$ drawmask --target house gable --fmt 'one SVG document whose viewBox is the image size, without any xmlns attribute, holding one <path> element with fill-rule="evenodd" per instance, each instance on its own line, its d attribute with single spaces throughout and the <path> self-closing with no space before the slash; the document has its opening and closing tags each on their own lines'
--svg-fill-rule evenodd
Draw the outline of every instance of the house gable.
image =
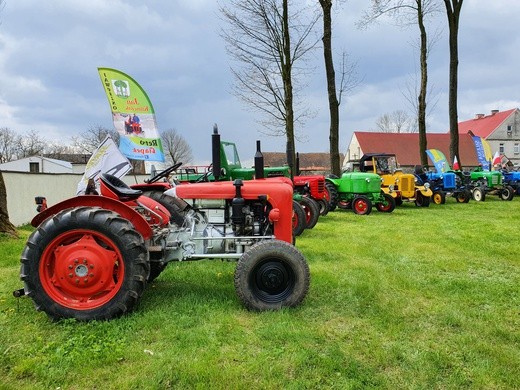
<svg viewBox="0 0 520 390">
<path fill-rule="evenodd" d="M 478 114 L 473 119 L 459 122 L 458 129 L 459 134 L 466 134 L 470 131 L 475 135 L 487 139 L 491 139 L 500 137 L 500 134 L 493 134 L 498 131 L 504 126 L 504 132 L 507 126 L 506 122 L 510 121 L 510 117 L 514 118 L 518 110 L 519 109 L 512 109 L 510 110 L 500 112 L 496 110 L 493 110 L 490 115 Z M 499 139 L 505 138 L 503 136 Z"/>
</svg>

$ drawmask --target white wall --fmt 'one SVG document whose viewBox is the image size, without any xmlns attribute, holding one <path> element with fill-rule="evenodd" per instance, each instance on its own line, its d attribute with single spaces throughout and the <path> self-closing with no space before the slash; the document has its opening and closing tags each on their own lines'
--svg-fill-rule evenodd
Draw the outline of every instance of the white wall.
<svg viewBox="0 0 520 390">
<path fill-rule="evenodd" d="M 7 203 L 10 222 L 17 226 L 19 226 L 30 222 L 37 213 L 34 198 L 37 196 L 44 196 L 47 200 L 47 204 L 50 206 L 68 198 L 75 196 L 77 185 L 83 174 L 45 174 L 47 173 L 34 174 L 22 172 L 14 172 L 4 171 L 2 172 L 7 192 Z M 141 175 L 136 177 L 127 175 L 122 179 L 128 184 L 142 183 L 149 175 Z"/>
</svg>

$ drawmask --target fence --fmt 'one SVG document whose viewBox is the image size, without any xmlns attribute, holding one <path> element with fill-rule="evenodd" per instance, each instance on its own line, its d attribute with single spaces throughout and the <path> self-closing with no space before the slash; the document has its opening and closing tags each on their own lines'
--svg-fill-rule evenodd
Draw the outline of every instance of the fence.
<svg viewBox="0 0 520 390">
<path fill-rule="evenodd" d="M 82 174 L 62 174 L 34 173 L 2 171 L 7 193 L 7 206 L 9 215 L 9 219 L 16 227 L 30 222 L 37 213 L 35 201 L 35 196 L 41 196 L 45 197 L 49 206 L 76 195 L 77 185 L 82 178 Z M 122 178 L 127 184 L 142 183 L 149 176 L 145 175 L 138 175 L 136 176 L 126 176 Z"/>
</svg>

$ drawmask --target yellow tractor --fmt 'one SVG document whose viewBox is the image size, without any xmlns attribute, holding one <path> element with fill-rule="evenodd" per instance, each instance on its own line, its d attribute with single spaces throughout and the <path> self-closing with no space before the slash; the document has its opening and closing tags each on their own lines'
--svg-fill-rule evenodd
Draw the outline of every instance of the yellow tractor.
<svg viewBox="0 0 520 390">
<path fill-rule="evenodd" d="M 359 168 L 361 172 L 372 172 L 380 175 L 382 179 L 381 188 L 384 192 L 394 197 L 397 205 L 401 205 L 404 200 L 410 201 L 414 201 L 417 206 L 422 207 L 429 207 L 432 192 L 428 183 L 421 185 L 417 185 L 415 174 L 404 173 L 399 167 L 395 154 L 372 153 L 370 154 L 365 154 L 360 160 Z"/>
</svg>

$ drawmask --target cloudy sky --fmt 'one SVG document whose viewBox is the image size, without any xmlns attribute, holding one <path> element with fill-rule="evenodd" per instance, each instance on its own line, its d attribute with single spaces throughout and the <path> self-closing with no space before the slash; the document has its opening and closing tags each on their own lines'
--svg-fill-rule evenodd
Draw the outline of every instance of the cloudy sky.
<svg viewBox="0 0 520 390">
<path fill-rule="evenodd" d="M 160 131 L 173 128 L 184 136 L 194 151 L 195 163 L 209 161 L 211 132 L 214 123 L 218 124 L 223 140 L 236 141 L 243 160 L 253 157 L 256 139 L 261 139 L 263 151 L 285 151 L 284 138 L 265 137 L 253 113 L 231 93 L 232 81 L 230 63 L 219 30 L 222 26 L 216 0 L 171 0 L 167 1 L 105 0 L 74 1 L 66 0 L 3 0 L 4 6 L 0 13 L 0 127 L 7 127 L 21 134 L 33 129 L 50 141 L 70 142 L 70 137 L 94 126 L 112 127 L 111 114 L 97 71 L 98 67 L 116 68 L 132 76 L 147 92 L 154 106 Z M 413 48 L 418 36 L 417 27 L 401 28 L 386 19 L 364 31 L 356 27 L 369 0 L 349 0 L 334 12 L 333 48 L 338 52 L 345 50 L 356 63 L 360 85 L 345 98 L 341 106 L 341 149 L 345 150 L 354 131 L 373 130 L 378 116 L 397 110 L 412 111 L 403 94 L 416 75 L 418 51 Z M 520 107 L 518 76 L 520 37 L 516 21 L 520 11 L 520 1 L 504 0 L 466 0 L 463 5 L 459 37 L 459 120 L 472 119 L 475 114 Z M 298 130 L 301 140 L 296 144 L 299 152 L 328 152 L 328 104 L 321 50 L 317 50 L 310 59 L 314 69 L 300 97 L 316 111 L 316 116 Z M 442 13 L 429 25 L 440 34 L 429 59 L 431 87 L 437 103 L 428 117 L 429 132 L 445 132 L 448 127 L 448 53 L 446 16 Z"/>
</svg>

